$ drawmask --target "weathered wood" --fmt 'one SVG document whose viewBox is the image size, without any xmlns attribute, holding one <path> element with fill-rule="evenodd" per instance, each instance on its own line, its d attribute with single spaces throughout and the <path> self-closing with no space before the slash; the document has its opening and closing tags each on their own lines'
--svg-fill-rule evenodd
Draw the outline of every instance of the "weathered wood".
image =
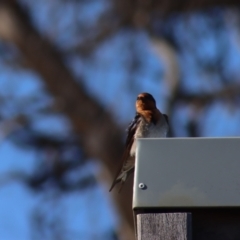
<svg viewBox="0 0 240 240">
<path fill-rule="evenodd" d="M 137 214 L 137 232 L 138 240 L 191 240 L 191 214 L 187 213 L 150 213 L 146 214 Z"/>
</svg>

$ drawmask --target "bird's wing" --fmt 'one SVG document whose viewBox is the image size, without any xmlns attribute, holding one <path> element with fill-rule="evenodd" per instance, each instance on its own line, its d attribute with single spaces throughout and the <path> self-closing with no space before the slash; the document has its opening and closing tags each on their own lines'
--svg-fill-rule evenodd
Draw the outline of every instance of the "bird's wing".
<svg viewBox="0 0 240 240">
<path fill-rule="evenodd" d="M 127 129 L 127 138 L 125 144 L 126 149 L 128 145 L 129 146 L 134 139 L 134 136 L 137 128 L 140 122 L 141 117 L 142 116 L 138 113 L 137 112 L 134 118 L 130 124 L 129 125 Z"/>
<path fill-rule="evenodd" d="M 134 141 L 134 136 L 137 128 L 140 122 L 141 116 L 140 114 L 136 113 L 135 117 L 131 123 L 129 125 L 127 129 L 127 136 L 125 144 L 125 149 L 122 157 L 121 164 L 119 170 L 118 170 L 111 187 L 109 191 L 111 191 L 116 184 L 120 181 L 121 181 L 121 178 L 119 178 L 121 175 L 122 171 L 127 171 L 128 165 L 127 161 L 129 158 L 132 145 Z M 130 166 L 129 171 L 131 168 Z"/>
</svg>

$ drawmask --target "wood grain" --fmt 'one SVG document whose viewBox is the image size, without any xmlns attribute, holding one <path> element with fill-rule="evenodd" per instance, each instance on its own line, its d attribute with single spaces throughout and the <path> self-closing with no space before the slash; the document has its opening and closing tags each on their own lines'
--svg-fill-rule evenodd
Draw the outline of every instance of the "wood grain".
<svg viewBox="0 0 240 240">
<path fill-rule="evenodd" d="M 150 213 L 146 214 L 137 214 L 137 232 L 138 240 L 191 240 L 191 214 L 187 213 Z"/>
</svg>

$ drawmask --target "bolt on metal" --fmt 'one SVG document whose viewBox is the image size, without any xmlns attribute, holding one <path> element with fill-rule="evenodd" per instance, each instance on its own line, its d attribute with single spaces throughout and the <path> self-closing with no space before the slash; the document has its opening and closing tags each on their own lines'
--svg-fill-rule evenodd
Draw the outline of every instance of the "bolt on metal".
<svg viewBox="0 0 240 240">
<path fill-rule="evenodd" d="M 140 189 L 145 189 L 146 187 L 147 186 L 143 183 L 139 183 L 139 185 L 138 185 Z"/>
</svg>

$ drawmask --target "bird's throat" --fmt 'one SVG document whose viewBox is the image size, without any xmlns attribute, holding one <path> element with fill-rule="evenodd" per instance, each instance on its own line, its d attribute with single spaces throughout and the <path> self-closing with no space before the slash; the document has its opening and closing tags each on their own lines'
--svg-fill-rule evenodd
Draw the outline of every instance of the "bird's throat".
<svg viewBox="0 0 240 240">
<path fill-rule="evenodd" d="M 147 123 L 151 123 L 156 124 L 160 118 L 161 117 L 161 113 L 157 110 L 159 109 L 156 109 L 152 110 L 141 110 L 139 113 L 145 120 Z"/>
</svg>

